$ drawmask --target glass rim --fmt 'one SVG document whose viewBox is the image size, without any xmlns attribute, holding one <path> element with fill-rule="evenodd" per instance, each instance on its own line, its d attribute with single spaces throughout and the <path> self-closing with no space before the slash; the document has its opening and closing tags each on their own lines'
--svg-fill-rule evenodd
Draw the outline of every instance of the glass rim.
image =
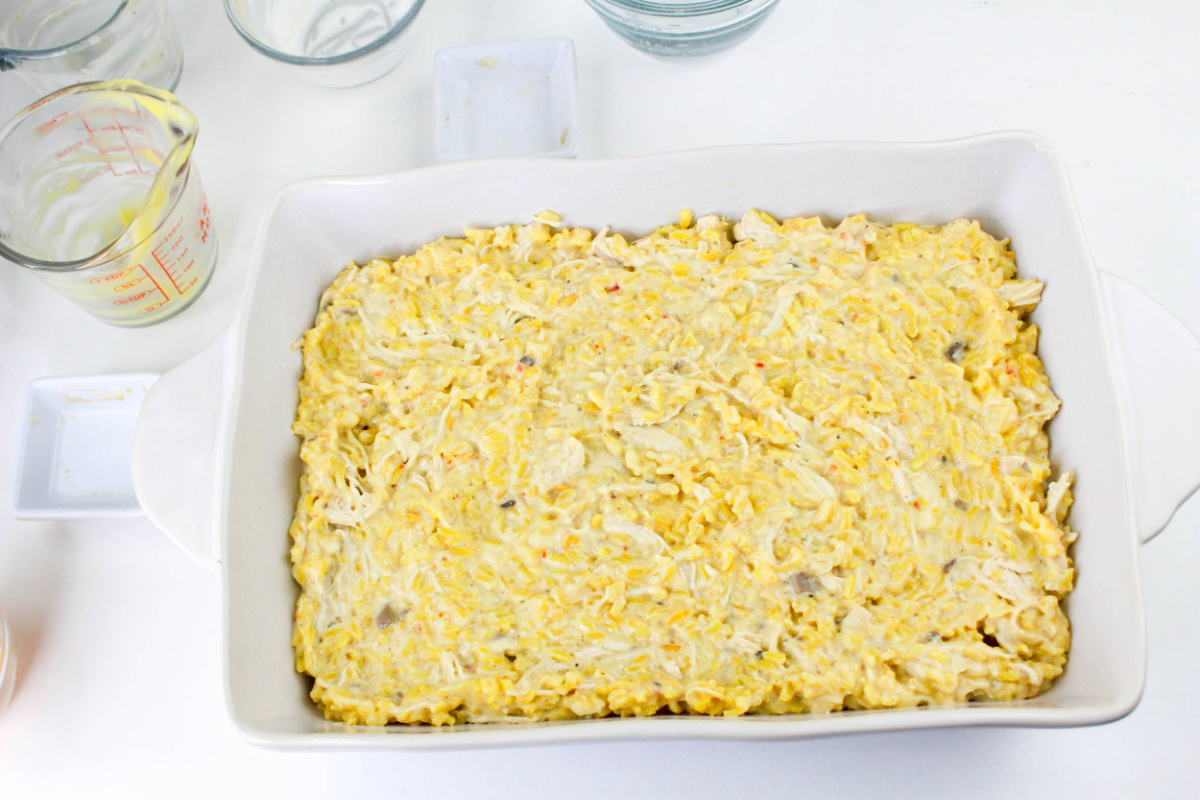
<svg viewBox="0 0 1200 800">
<path fill-rule="evenodd" d="M 0 46 L 0 56 L 8 57 L 26 61 L 47 59 L 62 55 L 102 33 L 105 29 L 109 27 L 134 0 L 121 0 L 118 6 L 107 20 L 91 32 L 71 42 L 50 48 L 34 49 L 22 49 L 4 46 Z"/>
<path fill-rule="evenodd" d="M 683 2 L 675 3 L 652 0 L 587 0 L 593 5 L 637 13 L 644 13 L 662 16 L 690 16 L 714 14 L 750 5 L 772 5 L 778 0 L 697 0 L 693 2 Z"/>
<path fill-rule="evenodd" d="M 9 678 L 8 673 L 10 666 L 15 670 L 15 659 L 13 652 L 11 632 L 2 613 L 0 613 L 0 687 L 4 685 L 5 681 Z M 3 689 L 0 688 L 0 704 L 2 704 Z M 0 711 L 4 710 L 0 705 Z"/>
<path fill-rule="evenodd" d="M 223 4 L 227 18 L 239 34 L 251 47 L 264 55 L 281 62 L 299 66 L 325 66 L 346 63 L 376 51 L 393 40 L 412 24 L 426 0 L 414 0 L 408 10 L 387 32 L 363 46 L 347 52 L 329 56 L 312 57 L 285 53 L 266 44 L 256 37 L 242 21 L 241 17 L 232 6 L 237 0 L 224 0 Z"/>
<path fill-rule="evenodd" d="M 145 96 L 174 106 L 186 112 L 192 121 L 190 129 L 182 131 L 181 142 L 187 140 L 193 145 L 198 133 L 198 120 L 171 92 L 128 79 L 112 81 L 99 81 L 76 84 L 59 90 L 22 109 L 0 128 L 0 145 L 34 111 L 67 95 L 97 91 L 116 91 Z M 102 266 L 128 253 L 153 237 L 163 225 L 161 220 L 145 237 L 115 252 L 110 252 L 120 239 L 121 235 L 94 253 L 79 259 L 54 261 L 37 258 L 14 250 L 0 236 L 0 257 L 18 266 L 40 271 L 71 272 Z M 190 179 L 191 157 L 190 152 L 173 180 L 181 175 L 185 184 Z M 184 194 L 181 190 L 172 204 L 162 213 L 163 220 L 173 212 Z"/>
</svg>

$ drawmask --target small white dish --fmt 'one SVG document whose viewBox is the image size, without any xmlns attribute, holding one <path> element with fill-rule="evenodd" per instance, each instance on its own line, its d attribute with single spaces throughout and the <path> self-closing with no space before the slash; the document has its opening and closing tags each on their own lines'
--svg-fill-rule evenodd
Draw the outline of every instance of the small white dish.
<svg viewBox="0 0 1200 800">
<path fill-rule="evenodd" d="M 440 50 L 435 57 L 436 159 L 441 162 L 494 157 L 538 156 L 575 157 L 577 150 L 577 94 L 575 48 L 570 38 L 549 39 L 458 47 Z"/>
<path fill-rule="evenodd" d="M 142 515 L 132 484 L 131 460 L 133 433 L 144 397 L 160 375 L 151 373 L 40 378 L 27 383 L 24 414 L 13 498 L 13 516 L 23 519 L 121 517 Z"/>
</svg>

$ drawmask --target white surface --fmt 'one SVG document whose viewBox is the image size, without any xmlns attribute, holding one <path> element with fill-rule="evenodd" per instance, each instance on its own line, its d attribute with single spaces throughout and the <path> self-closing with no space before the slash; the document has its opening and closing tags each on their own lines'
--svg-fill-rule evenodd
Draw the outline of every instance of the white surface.
<svg viewBox="0 0 1200 800">
<path fill-rule="evenodd" d="M 847 139 L 939 139 L 1005 128 L 1034 129 L 1054 142 L 1067 165 L 1097 267 L 1129 278 L 1200 331 L 1200 146 L 1199 7 L 1168 0 L 1141 3 L 935 0 L 782 4 L 749 42 L 708 64 L 666 64 L 641 55 L 614 37 L 584 3 L 431 3 L 421 14 L 417 47 L 397 70 L 367 86 L 341 92 L 313 88 L 241 43 L 215 3 L 172 3 L 185 42 L 185 69 L 177 92 L 202 121 L 197 153 L 222 247 L 222 261 L 205 295 L 180 317 L 145 330 L 118 330 L 92 320 L 30 276 L 0 268 L 0 434 L 0 489 L 8 492 L 23 385 L 39 375 L 168 369 L 198 350 L 232 319 L 259 214 L 272 191 L 298 178 L 402 169 L 433 162 L 432 58 L 444 46 L 568 35 L 580 54 L 580 157 L 618 156 L 726 144 Z M 146 521 L 0 522 L 0 601 L 13 632 L 22 668 L 13 704 L 0 720 L 0 769 L 6 796 L 212 797 L 254 791 L 269 796 L 541 797 L 569 790 L 579 797 L 727 796 L 750 789 L 759 797 L 1006 797 L 1033 792 L 1053 797 L 1200 796 L 1200 690 L 1193 666 L 1200 661 L 1200 598 L 1193 579 L 1200 560 L 1200 503 L 1193 498 L 1140 554 L 1149 641 L 1147 692 L 1134 714 L 1109 726 L 1070 730 L 973 729 L 866 735 L 794 743 L 641 743 L 436 754 L 276 752 L 242 742 L 227 729 L 219 677 L 219 586 L 216 572 L 198 567 Z M 0 75 L 0 115 L 7 117 L 31 99 L 14 75 Z"/>
<path fill-rule="evenodd" d="M 569 38 L 550 39 L 445 48 L 435 55 L 435 100 L 437 160 L 443 162 L 502 156 L 532 156 L 574 157 L 577 150 L 578 111 L 575 49 Z"/>
<path fill-rule="evenodd" d="M 1112 720 L 1130 711 L 1142 691 L 1145 637 L 1137 569 L 1138 515 L 1159 521 L 1161 507 L 1132 508 L 1134 464 L 1163 465 L 1165 474 L 1147 474 L 1173 491 L 1171 511 L 1200 483 L 1200 468 L 1190 457 L 1200 446 L 1200 431 L 1177 420 L 1197 416 L 1176 398 L 1148 405 L 1134 392 L 1131 411 L 1162 414 L 1167 435 L 1144 437 L 1151 456 L 1131 462 L 1124 453 L 1147 449 L 1122 438 L 1121 404 L 1108 362 L 1127 345 L 1145 341 L 1106 337 L 1098 279 L 1088 256 L 1060 161 L 1044 138 L 1011 131 L 934 144 L 813 144 L 712 148 L 665 155 L 588 161 L 488 160 L 357 178 L 310 179 L 281 190 L 264 215 L 242 307 L 232 329 L 198 356 L 166 374 L 146 401 L 135 441 L 135 487 L 149 514 L 198 558 L 217 540 L 216 554 L 227 582 L 226 684 L 231 714 L 238 729 L 253 740 L 281 745 L 434 748 L 626 738 L 775 738 L 952 725 L 1019 724 L 1054 726 Z M 440 731 L 400 727 L 359 731 L 325 722 L 307 696 L 308 682 L 295 674 L 292 622 L 296 588 L 277 533 L 289 528 L 297 499 L 299 463 L 291 430 L 301 359 L 293 345 L 312 324 L 313 309 L 343 262 L 402 252 L 461 229 L 529 219 L 549 205 L 571 225 L 641 234 L 677 217 L 683 203 L 734 218 L 750 207 L 838 219 L 860 210 L 884 220 L 937 221 L 968 213 L 1017 243 L 1025 269 L 1047 283 L 1034 318 L 1041 328 L 1040 352 L 1064 405 L 1053 424 L 1052 460 L 1080 473 L 1070 519 L 1088 535 L 1073 549 L 1079 579 L 1068 605 L 1073 631 L 1071 666 L 1050 691 L 1033 701 L 1008 705 L 745 719 L 674 718 L 591 721 L 568 725 L 472 726 Z M 1172 335 L 1170 314 L 1134 290 L 1111 294 L 1111 305 L 1127 330 L 1148 331 L 1154 348 L 1192 383 L 1200 383 L 1200 360 L 1179 355 L 1199 348 L 1189 332 Z M 1135 351 L 1129 374 L 1145 379 L 1148 393 L 1176 387 L 1158 369 L 1143 375 L 1136 366 L 1154 361 Z M 195 531 L 211 508 L 216 537 Z M 226 405 L 229 412 L 201 417 L 197 407 Z M 470 216 L 464 219 L 461 197 L 472 196 Z M 158 513 L 176 507 L 191 513 Z"/>
<path fill-rule="evenodd" d="M 133 490 L 130 458 L 135 426 L 144 397 L 159 375 L 141 373 L 120 375 L 67 376 L 36 379 L 27 383 L 12 508 L 14 516 L 23 519 L 79 519 L 138 516 L 142 513 Z"/>
</svg>

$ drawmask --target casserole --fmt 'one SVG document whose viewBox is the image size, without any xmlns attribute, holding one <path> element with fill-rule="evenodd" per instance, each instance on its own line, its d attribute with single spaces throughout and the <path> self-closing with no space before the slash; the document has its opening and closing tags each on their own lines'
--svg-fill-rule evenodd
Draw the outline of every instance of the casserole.
<svg viewBox="0 0 1200 800">
<path fill-rule="evenodd" d="M 1136 548 L 1166 524 L 1175 508 L 1200 482 L 1200 465 L 1186 453 L 1200 438 L 1200 422 L 1185 404 L 1200 390 L 1200 345 L 1181 324 L 1123 280 L 1099 274 L 1090 261 L 1063 167 L 1048 142 L 1030 133 L 1000 133 L 942 143 L 752 146 L 593 162 L 523 160 L 462 163 L 375 177 L 303 181 L 281 190 L 265 213 L 243 303 L 233 326 L 204 351 L 162 378 L 145 401 L 135 437 L 133 471 L 138 497 L 148 516 L 200 561 L 220 563 L 225 595 L 224 669 L 227 706 L 236 728 L 249 739 L 273 745 L 452 747 L 631 738 L 794 738 L 839 733 L 963 725 L 1065 726 L 1103 723 L 1128 714 L 1140 697 L 1145 674 L 1145 636 Z M 292 616 L 296 590 L 287 561 L 287 531 L 296 498 L 300 465 L 291 428 L 301 359 L 291 346 L 311 324 L 319 295 L 345 263 L 406 252 L 439 235 L 526 219 L 551 207 L 575 225 L 641 232 L 675 218 L 682 208 L 731 216 L 753 206 L 783 216 L 820 214 L 835 220 L 861 211 L 878 220 L 942 223 L 961 216 L 978 219 L 992 235 L 1012 238 L 1021 275 L 1046 281 L 1042 303 L 1031 318 L 1043 331 L 1039 351 L 1063 407 L 1050 427 L 1052 463 L 1078 471 L 1071 525 L 1081 533 L 1073 553 L 1079 579 L 1067 607 L 1075 638 L 1066 672 L 1046 694 L 1031 700 L 1011 703 L 783 717 L 606 719 L 508 726 L 358 728 L 325 721 L 293 667 Z"/>
</svg>

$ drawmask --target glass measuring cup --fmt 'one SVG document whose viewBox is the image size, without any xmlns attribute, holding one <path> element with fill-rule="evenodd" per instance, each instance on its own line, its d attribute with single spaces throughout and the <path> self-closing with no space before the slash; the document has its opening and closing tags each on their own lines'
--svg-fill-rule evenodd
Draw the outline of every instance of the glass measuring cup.
<svg viewBox="0 0 1200 800">
<path fill-rule="evenodd" d="M 217 255 L 217 243 L 201 183 L 190 157 L 198 128 L 196 117 L 167 92 L 132 80 L 80 84 L 50 95 L 17 114 L 0 132 L 0 256 L 30 269 L 65 296 L 104 321 L 125 327 L 151 324 L 176 314 L 197 298 L 210 279 Z"/>
<path fill-rule="evenodd" d="M 42 95 L 79 82 L 116 79 L 134 79 L 169 90 L 174 90 L 182 71 L 182 50 L 177 30 L 165 0 L 4 0 L 0 16 L 0 71 L 12 69 Z"/>
</svg>

